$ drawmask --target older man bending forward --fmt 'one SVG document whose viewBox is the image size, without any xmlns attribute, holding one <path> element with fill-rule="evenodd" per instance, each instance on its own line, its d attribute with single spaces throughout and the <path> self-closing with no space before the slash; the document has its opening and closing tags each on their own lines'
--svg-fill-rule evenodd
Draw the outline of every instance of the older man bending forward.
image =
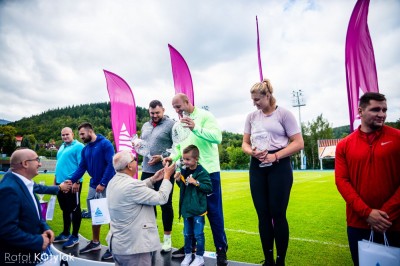
<svg viewBox="0 0 400 266">
<path fill-rule="evenodd" d="M 161 247 L 153 205 L 164 205 L 168 200 L 172 185 L 169 179 L 175 169 L 174 165 L 167 165 L 162 169 L 156 172 L 152 177 L 143 181 L 132 178 L 136 174 L 137 165 L 137 161 L 134 155 L 128 151 L 122 151 L 113 156 L 113 164 L 116 174 L 111 180 L 108 185 L 107 191 L 108 205 L 111 219 L 110 230 L 107 236 L 107 240 L 110 250 L 113 254 L 116 265 L 151 265 L 151 252 L 161 249 Z M 163 178 L 162 184 L 157 192 L 153 188 L 153 184 Z"/>
</svg>

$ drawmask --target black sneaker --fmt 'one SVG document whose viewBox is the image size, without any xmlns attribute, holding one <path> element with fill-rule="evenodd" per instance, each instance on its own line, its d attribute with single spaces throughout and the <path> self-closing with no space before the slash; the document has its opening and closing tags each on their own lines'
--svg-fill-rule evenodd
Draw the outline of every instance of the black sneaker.
<svg viewBox="0 0 400 266">
<path fill-rule="evenodd" d="M 80 254 L 87 253 L 93 251 L 100 250 L 101 248 L 100 242 L 98 243 L 97 244 L 92 241 L 90 241 L 88 245 L 79 251 Z"/>
<path fill-rule="evenodd" d="M 102 255 L 101 260 L 109 260 L 113 258 L 113 256 L 109 249 L 107 249 L 105 253 Z"/>
<path fill-rule="evenodd" d="M 228 264 L 226 252 L 225 250 L 221 248 L 222 249 L 218 249 L 216 253 L 217 253 L 217 266 L 227 266 Z"/>
<path fill-rule="evenodd" d="M 181 249 L 176 250 L 171 253 L 172 258 L 181 258 L 185 257 L 184 247 L 179 248 Z M 196 247 L 192 248 L 192 253 L 195 254 L 196 252 Z"/>
<path fill-rule="evenodd" d="M 172 258 L 183 258 L 185 256 L 184 247 L 183 247 L 179 248 L 179 249 L 172 252 L 171 254 Z"/>
<path fill-rule="evenodd" d="M 84 210 L 83 212 L 82 210 L 81 217 L 84 218 L 91 218 L 91 213 L 87 212 L 89 211 Z"/>
<path fill-rule="evenodd" d="M 280 266 L 285 266 L 285 260 L 283 257 L 283 259 L 278 256 L 277 256 L 275 265 Z"/>
<path fill-rule="evenodd" d="M 275 264 L 275 263 L 273 259 L 271 260 L 264 260 L 260 262 L 262 266 L 274 266 Z"/>
</svg>

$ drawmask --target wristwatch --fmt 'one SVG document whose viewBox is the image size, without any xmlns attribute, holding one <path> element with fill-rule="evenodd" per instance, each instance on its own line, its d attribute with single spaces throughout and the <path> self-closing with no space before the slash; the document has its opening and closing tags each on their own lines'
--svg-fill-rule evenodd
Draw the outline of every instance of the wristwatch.
<svg viewBox="0 0 400 266">
<path fill-rule="evenodd" d="M 200 185 L 199 181 L 196 181 L 196 186 L 200 186 Z"/>
</svg>

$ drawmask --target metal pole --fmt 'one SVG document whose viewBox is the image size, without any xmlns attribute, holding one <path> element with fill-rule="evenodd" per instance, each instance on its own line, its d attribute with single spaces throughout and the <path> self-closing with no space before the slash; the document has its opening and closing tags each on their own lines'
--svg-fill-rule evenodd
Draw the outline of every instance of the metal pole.
<svg viewBox="0 0 400 266">
<path fill-rule="evenodd" d="M 301 168 L 302 170 L 306 169 L 306 165 L 304 163 L 304 151 L 302 148 L 300 151 L 301 164 Z M 302 135 L 301 115 L 300 108 L 300 104 L 298 108 L 299 110 L 299 117 L 300 129 Z"/>
<path fill-rule="evenodd" d="M 297 91 L 293 91 L 292 97 L 293 95 L 293 101 L 292 106 L 294 107 L 298 107 L 299 111 L 299 121 L 301 134 L 302 134 L 301 117 L 301 112 L 300 110 L 301 106 L 305 106 L 305 104 L 303 100 L 300 96 L 302 96 L 302 91 L 301 90 Z M 304 152 L 303 148 L 300 152 L 300 158 L 301 160 L 300 167 L 302 170 L 306 169 L 306 166 L 304 162 Z"/>
</svg>

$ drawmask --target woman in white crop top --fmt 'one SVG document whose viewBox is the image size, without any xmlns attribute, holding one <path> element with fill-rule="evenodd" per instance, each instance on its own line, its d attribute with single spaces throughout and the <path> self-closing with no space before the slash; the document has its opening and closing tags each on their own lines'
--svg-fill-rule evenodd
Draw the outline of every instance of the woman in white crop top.
<svg viewBox="0 0 400 266">
<path fill-rule="evenodd" d="M 259 223 L 259 232 L 262 244 L 265 260 L 264 265 L 284 265 L 289 238 L 289 228 L 286 216 L 286 210 L 288 205 L 290 193 L 293 181 L 293 175 L 289 156 L 299 151 L 304 147 L 304 143 L 300 129 L 294 116 L 290 111 L 277 105 L 276 100 L 273 95 L 273 89 L 269 80 L 264 80 L 253 85 L 250 91 L 253 102 L 257 110 L 249 114 L 246 119 L 242 147 L 243 151 L 251 157 L 249 173 L 250 177 L 250 185 L 251 193 L 258 217 Z M 273 251 L 275 242 L 277 253 L 275 262 Z"/>
</svg>

